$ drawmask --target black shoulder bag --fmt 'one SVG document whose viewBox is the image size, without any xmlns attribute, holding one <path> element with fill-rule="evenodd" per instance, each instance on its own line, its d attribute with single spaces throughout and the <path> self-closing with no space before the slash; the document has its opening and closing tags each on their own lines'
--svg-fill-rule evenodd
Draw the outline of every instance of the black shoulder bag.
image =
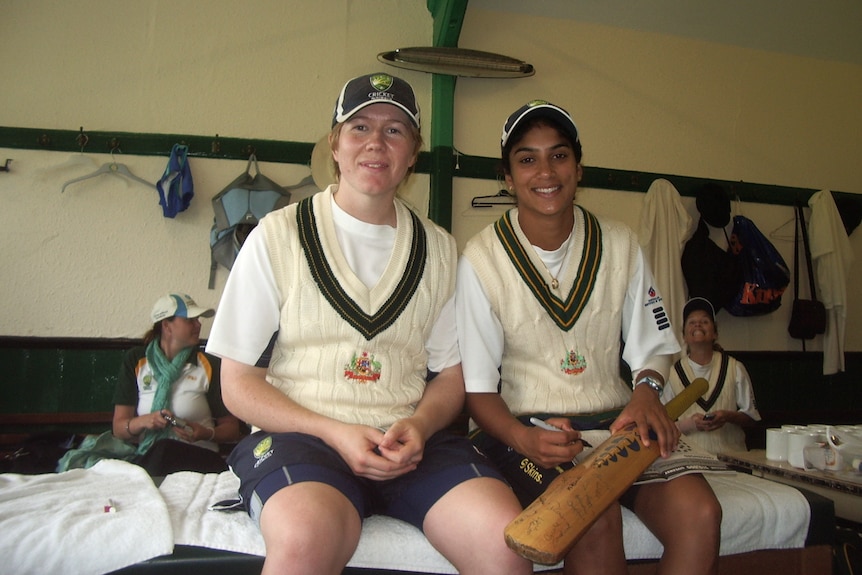
<svg viewBox="0 0 862 575">
<path fill-rule="evenodd" d="M 811 258 L 808 235 L 802 206 L 798 201 L 795 206 L 796 220 L 794 255 L 794 297 L 790 322 L 788 328 L 788 332 L 792 338 L 805 340 L 812 339 L 817 335 L 825 332 L 826 324 L 826 312 L 824 304 L 817 300 Z M 799 233 L 801 227 L 811 298 L 807 300 L 799 298 Z"/>
</svg>

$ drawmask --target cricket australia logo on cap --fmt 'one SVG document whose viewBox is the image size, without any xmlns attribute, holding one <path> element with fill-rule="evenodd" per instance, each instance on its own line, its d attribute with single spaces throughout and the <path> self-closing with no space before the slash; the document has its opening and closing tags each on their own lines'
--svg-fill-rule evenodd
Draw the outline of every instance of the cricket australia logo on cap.
<svg viewBox="0 0 862 575">
<path fill-rule="evenodd" d="M 395 100 L 395 95 L 389 92 L 395 82 L 392 76 L 385 74 L 375 74 L 370 77 L 370 82 L 375 91 L 369 92 L 367 96 L 371 101 L 380 100 L 390 101 Z"/>
<path fill-rule="evenodd" d="M 257 461 L 256 461 L 253 468 L 256 468 L 272 455 L 272 436 L 267 436 L 256 445 L 253 450 L 253 455 Z"/>
<path fill-rule="evenodd" d="M 394 81 L 392 76 L 385 74 L 375 74 L 370 77 L 370 82 L 373 88 L 379 92 L 385 92 L 389 90 L 392 86 Z"/>
</svg>

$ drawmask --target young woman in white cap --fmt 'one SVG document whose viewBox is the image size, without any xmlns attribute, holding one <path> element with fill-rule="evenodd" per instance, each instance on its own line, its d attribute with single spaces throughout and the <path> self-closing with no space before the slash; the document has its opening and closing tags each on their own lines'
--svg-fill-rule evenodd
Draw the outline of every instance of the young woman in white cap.
<svg viewBox="0 0 862 575">
<path fill-rule="evenodd" d="M 239 440 L 240 428 L 238 419 L 228 412 L 221 398 L 219 360 L 200 351 L 200 317 L 213 317 L 214 310 L 198 306 L 187 294 L 167 294 L 155 303 L 151 313 L 152 327 L 144 337 L 144 346 L 132 348 L 124 356 L 114 396 L 113 434 L 118 438 L 137 443 L 137 455 L 133 461 L 147 469 L 152 476 L 163 476 L 176 471 L 220 472 L 228 468 L 219 451 L 219 443 L 232 443 Z"/>
<path fill-rule="evenodd" d="M 503 173 L 518 206 L 467 242 L 458 270 L 457 317 L 468 409 L 473 420 L 473 442 L 499 466 L 525 506 L 539 496 L 583 448 L 578 429 L 605 427 L 613 431 L 635 423 L 645 439 L 652 432 L 664 456 L 674 449 L 680 434 L 659 400 L 665 376 L 679 347 L 635 234 L 624 225 L 593 215 L 574 204 L 582 172 L 582 150 L 576 125 L 565 109 L 537 99 L 515 111 L 506 121 L 501 140 Z M 701 475 L 689 475 L 672 481 L 636 486 L 622 498 L 664 545 L 659 573 L 692 575 L 716 572 L 721 512 L 717 499 Z M 614 504 L 565 557 L 564 573 L 626 573 L 620 507 Z M 529 423 L 532 416 L 544 419 L 562 431 L 547 430 Z M 632 388 L 621 374 L 620 357 L 631 370 Z"/>
<path fill-rule="evenodd" d="M 686 355 L 674 364 L 662 398 L 665 403 L 677 395 L 696 378 L 705 378 L 709 383 L 709 390 L 679 417 L 677 424 L 688 440 L 705 450 L 715 454 L 725 451 L 743 451 L 747 450 L 744 429 L 762 419 L 756 407 L 751 379 L 743 364 L 723 351 L 717 340 L 718 334 L 714 309 L 710 301 L 702 297 L 693 297 L 684 305 L 682 333 L 686 348 Z"/>
<path fill-rule="evenodd" d="M 263 573 L 339 574 L 356 550 L 364 518 L 375 513 L 391 515 L 421 528 L 431 543 L 463 574 L 530 574 L 531 565 L 506 547 L 502 529 L 521 511 L 517 501 L 497 471 L 462 437 L 446 431 L 463 406 L 464 392 L 454 319 L 456 245 L 449 233 L 409 209 L 395 194 L 415 165 L 422 142 L 419 132 L 419 111 L 411 85 L 389 74 L 371 74 L 348 81 L 337 98 L 329 139 L 338 182 L 308 199 L 268 214 L 247 238 L 229 277 L 206 349 L 222 358 L 225 401 L 233 412 L 253 426 L 255 431 L 235 448 L 228 461 L 241 481 L 240 493 L 251 516 L 259 523 L 267 551 Z"/>
</svg>

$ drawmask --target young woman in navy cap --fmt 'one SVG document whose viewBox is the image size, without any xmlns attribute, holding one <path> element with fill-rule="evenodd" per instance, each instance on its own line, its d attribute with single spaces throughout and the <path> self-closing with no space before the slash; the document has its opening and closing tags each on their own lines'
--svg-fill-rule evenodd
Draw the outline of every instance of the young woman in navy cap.
<svg viewBox="0 0 862 575">
<path fill-rule="evenodd" d="M 642 436 L 657 442 L 664 456 L 675 448 L 680 433 L 659 400 L 671 359 L 680 349 L 635 234 L 624 225 L 592 214 L 574 204 L 583 172 L 581 143 L 576 125 L 566 110 L 538 99 L 513 112 L 504 125 L 501 141 L 503 173 L 517 205 L 467 243 L 458 269 L 457 306 L 459 337 L 474 443 L 500 467 L 525 506 L 539 496 L 583 448 L 578 429 L 603 427 L 615 430 L 636 423 Z M 658 572 L 690 575 L 716 572 L 721 512 L 717 499 L 701 475 L 689 475 L 667 482 L 636 486 L 622 498 L 665 546 Z M 564 573 L 626 573 L 620 507 L 611 506 L 566 556 Z M 620 356 L 631 370 L 633 388 L 627 385 L 620 372 Z M 559 430 L 548 430 L 530 421 L 537 416 Z"/>
<path fill-rule="evenodd" d="M 410 84 L 387 74 L 372 74 L 349 80 L 337 98 L 329 139 L 338 182 L 312 197 L 267 215 L 249 236 L 231 272 L 206 348 L 223 359 L 223 385 L 227 407 L 257 430 L 235 448 L 228 461 L 241 480 L 241 494 L 251 516 L 259 523 L 267 549 L 264 573 L 340 574 L 357 547 L 364 518 L 377 512 L 399 518 L 423 530 L 430 542 L 463 574 L 531 573 L 531 565 L 506 547 L 502 529 L 521 511 L 517 500 L 498 473 L 465 439 L 446 430 L 462 409 L 464 392 L 454 315 L 456 252 L 455 240 L 441 228 L 411 211 L 395 194 L 415 165 L 421 145 L 418 107 Z"/>
</svg>

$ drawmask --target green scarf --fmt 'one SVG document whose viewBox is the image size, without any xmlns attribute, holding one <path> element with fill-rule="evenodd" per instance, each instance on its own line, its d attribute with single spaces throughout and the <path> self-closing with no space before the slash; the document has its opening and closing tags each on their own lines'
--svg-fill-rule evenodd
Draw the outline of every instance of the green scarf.
<svg viewBox="0 0 862 575">
<path fill-rule="evenodd" d="M 151 412 L 154 412 L 170 408 L 171 392 L 173 383 L 180 378 L 184 367 L 193 350 L 193 346 L 182 349 L 172 360 L 168 360 L 160 346 L 160 337 L 157 337 L 148 344 L 146 351 L 146 358 L 153 372 L 157 385 L 152 405 Z M 147 452 L 153 443 L 161 439 L 173 436 L 170 426 L 160 430 L 153 430 L 145 429 L 138 446 L 137 453 L 142 454 Z"/>
</svg>

